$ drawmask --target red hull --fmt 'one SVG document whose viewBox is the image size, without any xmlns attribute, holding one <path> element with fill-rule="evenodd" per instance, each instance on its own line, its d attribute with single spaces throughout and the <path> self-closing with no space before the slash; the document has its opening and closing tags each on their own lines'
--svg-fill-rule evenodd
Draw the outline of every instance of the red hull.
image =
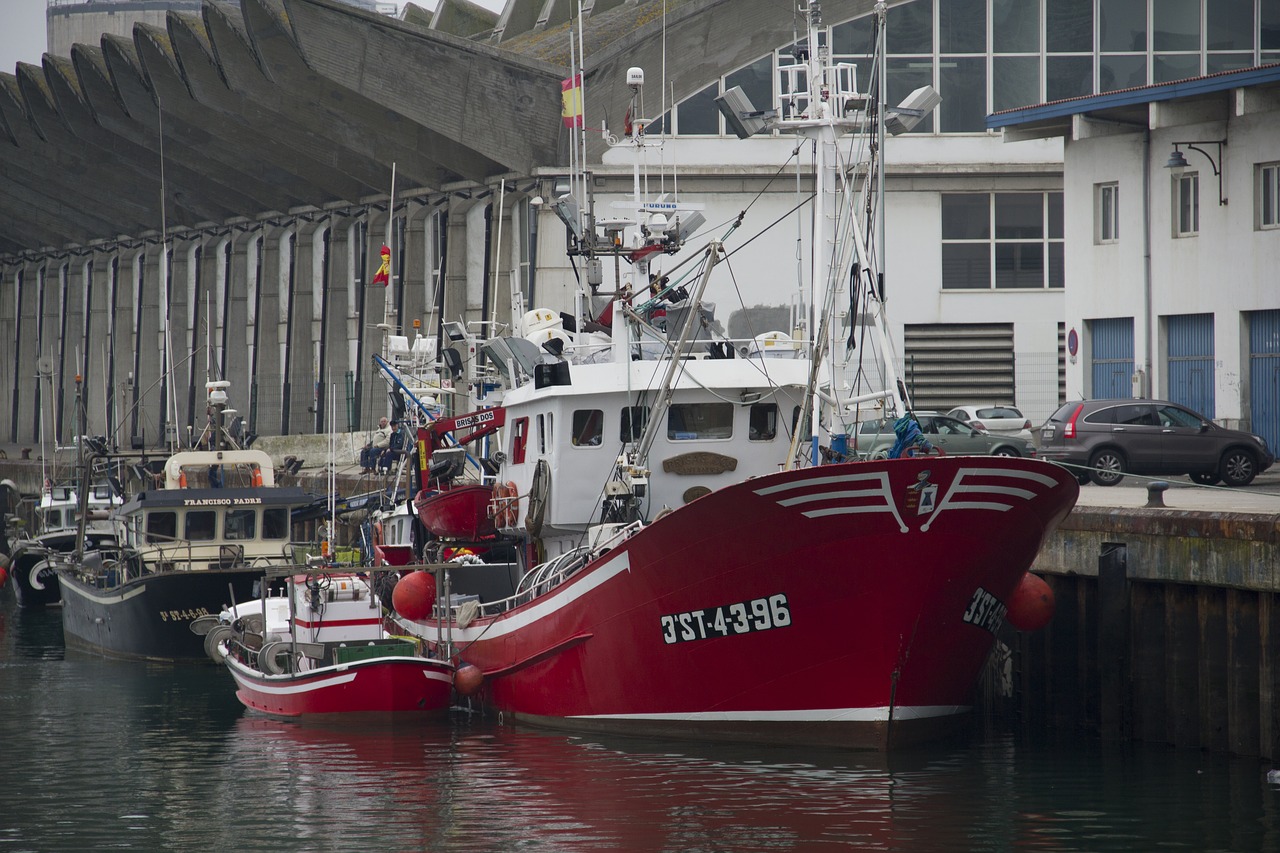
<svg viewBox="0 0 1280 853">
<path fill-rule="evenodd" d="M 419 519 L 428 530 L 439 537 L 469 541 L 493 536 L 496 532 L 494 519 L 488 514 L 493 491 L 491 486 L 473 484 L 459 486 L 436 492 L 419 492 L 414 500 Z"/>
<path fill-rule="evenodd" d="M 950 457 L 827 465 L 748 480 L 706 495 L 656 521 L 553 588 L 495 616 L 483 615 L 465 628 L 451 628 L 462 662 L 486 672 L 481 700 L 510 716 L 544 725 L 643 734 L 886 748 L 939 736 L 963 719 L 1008 600 L 1047 535 L 1074 507 L 1079 485 L 1063 468 L 1032 460 L 979 457 Z M 434 623 L 426 623 L 423 636 L 435 636 Z"/>
<path fill-rule="evenodd" d="M 290 717 L 356 714 L 419 714 L 446 710 L 451 702 L 453 669 L 448 663 L 413 657 L 385 657 L 294 674 L 268 675 L 251 668 L 228 655 L 226 663 L 237 685 L 237 696 L 246 707 L 275 716 Z"/>
</svg>

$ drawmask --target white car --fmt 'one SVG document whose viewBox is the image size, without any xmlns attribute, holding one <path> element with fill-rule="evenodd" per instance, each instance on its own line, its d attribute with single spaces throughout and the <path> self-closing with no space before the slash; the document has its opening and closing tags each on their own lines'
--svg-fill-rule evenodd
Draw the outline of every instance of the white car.
<svg viewBox="0 0 1280 853">
<path fill-rule="evenodd" d="M 962 421 L 979 430 L 998 435 L 1032 440 L 1032 423 L 1016 407 L 1005 405 L 962 405 L 949 410 L 948 415 Z"/>
</svg>

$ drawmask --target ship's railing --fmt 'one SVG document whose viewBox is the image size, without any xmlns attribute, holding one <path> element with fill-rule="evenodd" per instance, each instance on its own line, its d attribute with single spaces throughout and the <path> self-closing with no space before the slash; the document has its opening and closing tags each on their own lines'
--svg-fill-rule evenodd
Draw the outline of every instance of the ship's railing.
<svg viewBox="0 0 1280 853">
<path fill-rule="evenodd" d="M 645 523 L 637 521 L 611 532 L 607 539 L 595 544 L 577 547 L 529 570 L 520 580 L 515 593 L 507 598 L 478 605 L 479 616 L 492 616 L 501 614 L 531 601 L 545 594 L 559 585 L 590 562 L 618 545 L 643 527 Z M 450 609 L 455 617 L 461 605 L 453 605 Z"/>
</svg>

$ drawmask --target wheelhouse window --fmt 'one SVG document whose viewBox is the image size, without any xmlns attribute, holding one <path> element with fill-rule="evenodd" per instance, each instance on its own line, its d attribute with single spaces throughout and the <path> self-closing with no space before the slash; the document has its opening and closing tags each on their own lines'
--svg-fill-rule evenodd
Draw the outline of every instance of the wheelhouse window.
<svg viewBox="0 0 1280 853">
<path fill-rule="evenodd" d="M 145 531 L 147 542 L 173 542 L 177 537 L 177 522 L 176 513 L 169 511 L 157 511 L 146 514 Z"/>
<path fill-rule="evenodd" d="M 727 439 L 732 437 L 733 413 L 734 407 L 732 403 L 718 403 L 673 404 L 668 411 L 667 438 L 673 441 Z"/>
<path fill-rule="evenodd" d="M 572 434 L 571 441 L 574 446 L 598 446 L 602 443 L 603 429 L 603 411 L 596 409 L 588 410 L 574 410 L 572 420 Z"/>
<path fill-rule="evenodd" d="M 226 512 L 224 524 L 224 538 L 229 541 L 253 540 L 256 535 L 256 526 L 257 512 L 253 509 L 233 509 Z"/>
<path fill-rule="evenodd" d="M 529 427 L 529 417 L 521 417 L 514 422 L 512 437 L 512 463 L 519 464 L 525 462 Z"/>
<path fill-rule="evenodd" d="M 766 404 L 755 404 L 751 406 L 749 414 L 749 441 L 771 441 L 776 438 L 778 430 L 778 410 L 776 404 L 768 403 Z"/>
<path fill-rule="evenodd" d="M 1173 229 L 1175 237 L 1197 236 L 1199 228 L 1199 173 L 1189 172 L 1173 178 L 1173 208 L 1174 214 Z"/>
<path fill-rule="evenodd" d="M 1095 243 L 1112 243 L 1118 240 L 1119 228 L 1118 183 L 1095 184 Z"/>
<path fill-rule="evenodd" d="M 1263 229 L 1280 228 L 1280 163 L 1271 163 L 1258 166 L 1257 210 L 1258 228 Z"/>
<path fill-rule="evenodd" d="M 184 524 L 184 537 L 190 541 L 209 541 L 215 539 L 217 512 L 213 510 L 193 510 L 186 513 Z"/>
<path fill-rule="evenodd" d="M 621 409 L 620 442 L 635 442 L 641 439 L 648 422 L 649 408 L 641 406 L 632 406 Z"/>
<path fill-rule="evenodd" d="M 290 533 L 290 512 L 287 507 L 265 508 L 262 514 L 262 539 L 267 540 L 288 540 Z"/>
<path fill-rule="evenodd" d="M 546 455 L 551 444 L 552 430 L 552 413 L 546 413 L 537 415 L 538 449 L 540 455 Z"/>
</svg>

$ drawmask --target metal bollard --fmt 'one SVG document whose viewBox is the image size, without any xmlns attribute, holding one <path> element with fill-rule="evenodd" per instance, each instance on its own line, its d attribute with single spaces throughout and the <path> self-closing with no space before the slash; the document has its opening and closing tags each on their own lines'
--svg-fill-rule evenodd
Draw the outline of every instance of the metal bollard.
<svg viewBox="0 0 1280 853">
<path fill-rule="evenodd" d="M 1148 498 L 1144 508 L 1165 508 L 1166 506 L 1163 500 L 1163 494 L 1169 487 L 1168 481 L 1152 481 L 1147 484 Z"/>
</svg>

